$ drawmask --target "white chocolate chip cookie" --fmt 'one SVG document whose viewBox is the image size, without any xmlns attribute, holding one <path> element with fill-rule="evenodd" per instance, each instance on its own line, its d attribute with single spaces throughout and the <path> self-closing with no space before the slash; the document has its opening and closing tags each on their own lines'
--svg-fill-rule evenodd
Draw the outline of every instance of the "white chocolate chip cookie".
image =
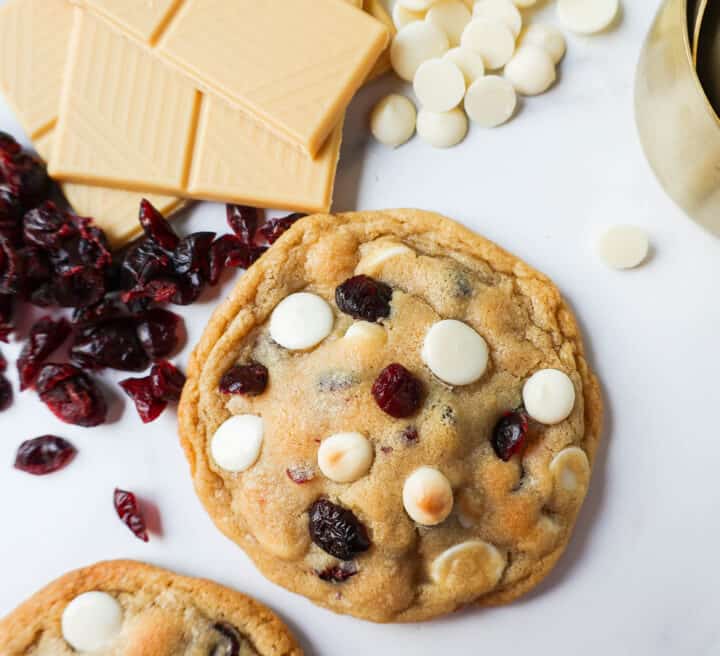
<svg viewBox="0 0 720 656">
<path fill-rule="evenodd" d="M 564 549 L 589 484 L 590 470 L 601 430 L 602 408 L 598 385 L 585 360 L 580 334 L 571 312 L 550 280 L 498 247 L 440 215 L 412 210 L 310 216 L 297 222 L 243 277 L 229 299 L 216 311 L 192 357 L 181 407 L 181 436 L 198 495 L 219 528 L 244 549 L 268 578 L 332 610 L 376 621 L 418 621 L 447 613 L 473 601 L 485 605 L 509 602 L 534 586 L 548 573 Z M 245 367 L 244 377 L 261 372 L 252 394 L 223 394 L 218 386 L 226 372 Z M 280 322 L 287 299 L 306 299 Z M 226 437 L 228 420 L 240 418 L 236 435 Z"/>
<path fill-rule="evenodd" d="M 216 656 L 222 654 L 241 656 L 302 656 L 302 651 L 286 627 L 269 609 L 242 594 L 206 580 L 185 577 L 136 561 L 107 561 L 69 573 L 48 585 L 0 621 L 0 653 L 4 656 L 69 656 L 80 653 L 114 656 Z"/>
</svg>

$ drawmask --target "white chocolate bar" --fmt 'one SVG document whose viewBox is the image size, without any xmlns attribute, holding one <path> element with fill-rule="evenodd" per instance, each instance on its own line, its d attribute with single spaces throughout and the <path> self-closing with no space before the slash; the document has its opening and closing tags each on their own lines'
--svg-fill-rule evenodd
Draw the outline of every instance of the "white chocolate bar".
<svg viewBox="0 0 720 656">
<path fill-rule="evenodd" d="M 273 135 L 261 125 L 212 96 L 197 91 L 185 77 L 161 62 L 153 53 L 106 22 L 77 8 L 54 144 L 49 170 L 54 178 L 78 183 L 178 195 L 183 197 L 252 204 L 299 211 L 325 211 L 330 207 L 343 126 L 337 127 L 329 141 L 315 160 Z"/>
<path fill-rule="evenodd" d="M 178 70 L 199 89 L 212 94 L 243 110 L 277 135 L 314 157 L 319 153 L 331 132 L 338 124 L 353 95 L 365 80 L 389 41 L 389 30 L 380 22 L 336 0 L 183 0 L 76 0 L 78 4 L 110 21 L 125 33 L 139 40 L 161 59 Z"/>
<path fill-rule="evenodd" d="M 51 150 L 60 99 L 64 66 L 73 23 L 73 8 L 64 0 L 12 0 L 0 7 L 0 90 L 16 114 L 39 154 L 47 161 Z M 63 192 L 77 214 L 93 217 L 106 233 L 113 245 L 120 245 L 137 236 L 140 231 L 137 215 L 142 194 L 98 187 L 90 187 L 69 183 L 63 185 Z M 182 199 L 154 194 L 146 196 L 163 214 L 168 215 L 184 203 Z"/>
</svg>

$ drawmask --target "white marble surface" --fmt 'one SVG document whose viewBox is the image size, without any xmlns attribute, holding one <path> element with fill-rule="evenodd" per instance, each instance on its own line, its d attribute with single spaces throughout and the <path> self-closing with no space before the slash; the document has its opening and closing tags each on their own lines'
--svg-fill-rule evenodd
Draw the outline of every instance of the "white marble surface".
<svg viewBox="0 0 720 656">
<path fill-rule="evenodd" d="M 720 653 L 718 549 L 720 545 L 718 466 L 720 459 L 717 412 L 720 407 L 718 335 L 720 331 L 720 242 L 699 229 L 671 204 L 652 176 L 639 147 L 632 114 L 632 82 L 640 45 L 657 2 L 627 2 L 623 22 L 613 33 L 595 38 L 571 38 L 559 85 L 547 95 L 528 101 L 512 124 L 493 131 L 474 130 L 460 148 L 438 152 L 416 140 L 395 152 L 371 143 L 364 125 L 369 107 L 386 90 L 400 86 L 388 79 L 360 93 L 350 111 L 337 191 L 337 209 L 413 206 L 445 212 L 502 244 L 554 278 L 580 316 L 592 362 L 603 382 L 607 403 L 607 427 L 589 496 L 569 549 L 551 577 L 523 600 L 503 609 L 461 612 L 453 617 L 416 626 L 377 626 L 329 613 L 263 580 L 242 552 L 217 532 L 195 497 L 177 439 L 175 414 L 171 412 L 144 429 L 129 405 L 104 428 L 88 430 L 60 425 L 31 393 L 24 394 L 0 420 L 0 497 L 3 509 L 0 537 L 0 615 L 9 611 L 35 590 L 68 569 L 106 558 L 137 558 L 239 587 L 275 607 L 297 632 L 310 654 L 329 656 L 447 654 L 504 654 L 696 656 Z M 603 226 L 620 222 L 645 226 L 653 236 L 652 260 L 640 270 L 624 273 L 608 271 L 593 253 L 593 236 Z M 66 471 L 46 478 L 32 478 L 10 468 L 19 441 L 50 431 L 69 438 L 79 446 L 80 456 Z M 146 545 L 134 539 L 113 514 L 110 496 L 115 485 L 134 490 L 158 508 L 163 530 Z M 222 228 L 224 207 L 204 203 L 190 212 L 180 229 Z M 218 297 L 213 296 L 185 311 L 190 342 L 196 341 Z M 7 107 L 0 102 L 0 129 L 20 133 Z M 18 343 L 3 349 L 14 360 Z"/>
</svg>

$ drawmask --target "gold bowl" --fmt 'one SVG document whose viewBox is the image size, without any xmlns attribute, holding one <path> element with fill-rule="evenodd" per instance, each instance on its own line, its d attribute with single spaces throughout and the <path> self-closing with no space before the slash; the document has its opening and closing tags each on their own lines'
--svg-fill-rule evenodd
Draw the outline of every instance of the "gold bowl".
<svg viewBox="0 0 720 656">
<path fill-rule="evenodd" d="M 693 23 L 695 1 L 689 9 L 687 0 L 666 0 L 659 11 L 644 45 L 638 66 L 635 88 L 635 112 L 640 139 L 646 155 L 659 181 L 674 201 L 692 218 L 708 230 L 720 237 L 720 121 L 708 100 L 693 64 L 693 40 L 689 32 L 689 23 Z"/>
</svg>

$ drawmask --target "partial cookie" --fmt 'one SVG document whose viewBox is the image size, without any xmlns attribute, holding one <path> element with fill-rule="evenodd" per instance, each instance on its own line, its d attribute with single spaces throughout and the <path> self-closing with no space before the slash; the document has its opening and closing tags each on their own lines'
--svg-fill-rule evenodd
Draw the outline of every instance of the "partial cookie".
<svg viewBox="0 0 720 656">
<path fill-rule="evenodd" d="M 198 495 L 218 527 L 246 550 L 266 577 L 332 610 L 376 621 L 417 621 L 447 613 L 473 601 L 486 605 L 509 602 L 537 584 L 550 570 L 565 547 L 589 483 L 590 470 L 601 431 L 602 407 L 598 385 L 586 362 L 577 324 L 553 283 L 515 257 L 445 217 L 415 209 L 312 216 L 297 222 L 244 276 L 228 300 L 216 311 L 193 355 L 181 407 L 181 437 Z M 219 379 L 232 367 L 247 367 L 245 373 L 263 372 L 251 395 L 220 393 Z M 251 431 L 246 417 L 256 418 Z"/>
<path fill-rule="evenodd" d="M 4 656 L 56 656 L 88 652 L 118 656 L 163 656 L 232 654 L 236 656 L 302 656 L 302 651 L 283 623 L 266 607 L 244 595 L 207 580 L 184 577 L 152 566 L 133 561 L 108 561 L 69 573 L 45 587 L 0 622 L 0 653 Z"/>
</svg>

